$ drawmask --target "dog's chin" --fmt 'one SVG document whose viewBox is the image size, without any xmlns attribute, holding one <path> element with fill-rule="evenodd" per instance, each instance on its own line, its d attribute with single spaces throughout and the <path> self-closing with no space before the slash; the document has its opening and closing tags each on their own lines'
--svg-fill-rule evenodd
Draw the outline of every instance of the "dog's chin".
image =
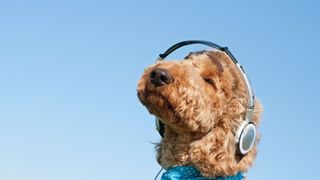
<svg viewBox="0 0 320 180">
<path fill-rule="evenodd" d="M 176 107 L 170 101 L 170 99 L 161 94 L 157 92 L 149 91 L 138 91 L 138 97 L 142 104 L 147 108 L 150 113 L 167 122 L 164 123 L 175 123 L 179 122 L 182 118 L 179 114 L 176 113 L 175 109 Z"/>
</svg>

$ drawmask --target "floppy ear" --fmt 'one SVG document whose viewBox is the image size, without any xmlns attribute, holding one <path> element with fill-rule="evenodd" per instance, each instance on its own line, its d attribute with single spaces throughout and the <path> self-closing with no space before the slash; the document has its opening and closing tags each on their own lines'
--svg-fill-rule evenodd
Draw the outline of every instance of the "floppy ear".
<svg viewBox="0 0 320 180">
<path fill-rule="evenodd" d="M 259 132 L 257 132 L 257 139 L 253 147 L 249 153 L 243 156 L 237 153 L 237 146 L 235 138 L 235 132 L 242 122 L 245 115 L 248 104 L 248 100 L 245 85 L 242 81 L 239 73 L 235 68 L 234 64 L 225 53 L 218 51 L 216 52 L 208 52 L 207 54 L 219 68 L 217 62 L 221 63 L 223 67 L 218 69 L 223 69 L 223 70 L 219 79 L 220 87 L 219 91 L 225 96 L 219 98 L 219 104 L 223 104 L 218 111 L 219 116 L 214 119 L 214 128 L 203 139 L 203 141 L 198 144 L 192 149 L 191 158 L 194 164 L 205 176 L 220 175 L 233 175 L 240 171 L 247 171 L 252 165 L 256 156 L 256 147 L 259 140 Z M 253 118 L 253 121 L 258 127 L 260 115 L 262 109 L 260 103 L 256 100 Z"/>
<path fill-rule="evenodd" d="M 244 172 L 248 170 L 253 164 L 257 153 L 257 146 L 259 139 L 260 134 L 257 132 L 257 139 L 253 147 L 249 153 L 243 156 L 237 153 L 237 145 L 235 140 L 235 136 L 234 132 L 237 127 L 238 122 L 243 122 L 242 116 L 237 117 L 230 114 L 226 113 L 217 120 L 218 121 L 215 126 L 203 140 L 199 144 L 195 143 L 195 145 L 191 151 L 191 156 L 192 162 L 196 168 L 200 170 L 204 176 L 223 175 L 233 175 L 240 171 Z M 243 107 L 239 101 L 239 99 L 235 99 L 235 100 L 231 102 L 229 110 L 235 113 L 241 113 L 245 107 Z M 256 100 L 256 107 L 254 113 L 254 121 L 258 127 L 259 123 L 260 114 L 262 109 L 260 103 Z M 231 115 L 232 117 L 237 119 L 230 119 Z"/>
</svg>

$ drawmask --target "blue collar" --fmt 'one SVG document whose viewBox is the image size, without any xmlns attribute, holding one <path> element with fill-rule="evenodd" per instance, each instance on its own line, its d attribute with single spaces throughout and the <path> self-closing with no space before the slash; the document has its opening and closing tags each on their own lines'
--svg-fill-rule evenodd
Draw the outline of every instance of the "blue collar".
<svg viewBox="0 0 320 180">
<path fill-rule="evenodd" d="M 241 180 L 244 178 L 243 173 L 239 172 L 235 175 L 234 176 L 230 176 L 222 177 L 223 176 L 215 177 L 209 177 L 207 178 L 202 176 L 200 172 L 195 168 L 192 166 L 177 166 L 175 167 L 169 168 L 166 172 L 162 174 L 161 180 Z"/>
</svg>

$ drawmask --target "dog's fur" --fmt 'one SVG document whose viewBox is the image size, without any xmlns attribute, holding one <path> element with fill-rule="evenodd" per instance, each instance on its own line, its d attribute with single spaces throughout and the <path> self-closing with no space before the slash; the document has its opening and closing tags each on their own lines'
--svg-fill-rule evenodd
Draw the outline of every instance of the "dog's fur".
<svg viewBox="0 0 320 180">
<path fill-rule="evenodd" d="M 247 155 L 243 156 L 236 152 L 235 132 L 239 126 L 243 121 L 248 103 L 248 99 L 245 85 L 239 73 L 227 54 L 221 51 L 216 50 L 212 51 L 203 51 L 195 53 L 190 53 L 183 61 L 162 61 L 147 68 L 138 83 L 138 96 L 140 100 L 152 114 L 159 117 L 165 125 L 165 132 L 164 137 L 157 146 L 157 161 L 165 168 L 181 165 L 191 165 L 197 168 L 201 172 L 203 176 L 222 176 L 233 175 L 240 171 L 246 171 L 252 165 L 257 153 L 256 142 L 253 148 Z M 155 87 L 150 81 L 150 72 L 156 68 L 160 68 L 168 70 L 174 79 L 172 83 L 163 86 Z M 262 108 L 260 103 L 256 99 L 253 121 L 258 127 Z"/>
</svg>

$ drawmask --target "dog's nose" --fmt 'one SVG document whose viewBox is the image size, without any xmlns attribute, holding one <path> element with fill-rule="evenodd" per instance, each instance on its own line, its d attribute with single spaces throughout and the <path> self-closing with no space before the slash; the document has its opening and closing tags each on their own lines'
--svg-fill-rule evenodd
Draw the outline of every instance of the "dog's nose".
<svg viewBox="0 0 320 180">
<path fill-rule="evenodd" d="M 155 69 L 150 73 L 150 77 L 152 84 L 154 84 L 156 86 L 161 86 L 166 84 L 170 84 L 173 80 L 172 75 L 166 70 L 161 68 L 157 68 Z"/>
</svg>

